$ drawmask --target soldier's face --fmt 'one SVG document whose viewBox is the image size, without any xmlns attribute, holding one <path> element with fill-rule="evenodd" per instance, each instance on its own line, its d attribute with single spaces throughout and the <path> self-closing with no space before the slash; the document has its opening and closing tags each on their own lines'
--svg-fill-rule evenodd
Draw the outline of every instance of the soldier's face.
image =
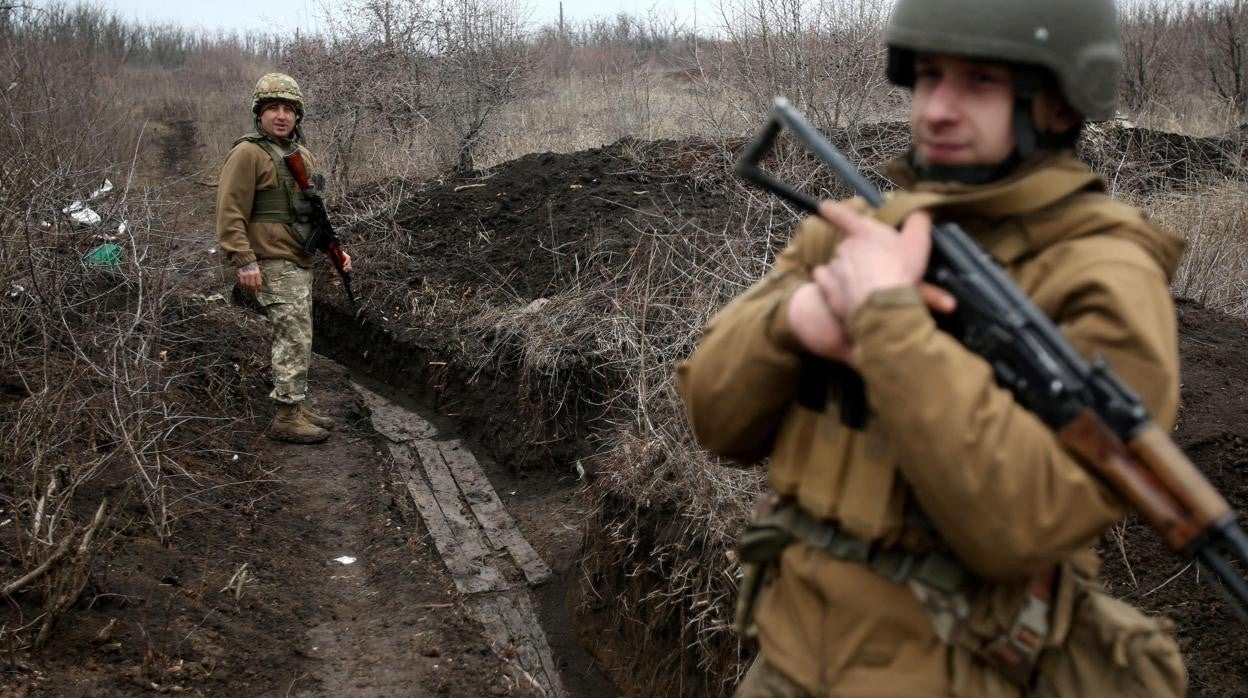
<svg viewBox="0 0 1248 698">
<path fill-rule="evenodd" d="M 293 132 L 297 119 L 297 112 L 291 104 L 285 102 L 275 101 L 264 105 L 260 114 L 260 121 L 262 129 L 268 134 L 282 138 L 289 138 Z"/>
<path fill-rule="evenodd" d="M 995 165 L 1005 161 L 1014 149 L 1012 122 L 1014 99 L 1013 71 L 1006 65 L 980 62 L 949 56 L 920 55 L 916 59 L 915 82 L 913 92 L 911 121 L 913 144 L 921 163 L 928 166 L 958 166 Z"/>
</svg>

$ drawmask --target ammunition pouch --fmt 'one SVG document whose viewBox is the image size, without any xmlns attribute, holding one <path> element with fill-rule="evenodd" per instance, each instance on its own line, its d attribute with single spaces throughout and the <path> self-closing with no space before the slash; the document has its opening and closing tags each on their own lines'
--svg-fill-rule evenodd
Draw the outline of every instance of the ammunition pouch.
<svg viewBox="0 0 1248 698">
<path fill-rule="evenodd" d="M 1055 649 L 1041 657 L 1035 681 L 1035 696 L 1046 698 L 1074 695 L 1094 695 L 1151 698 L 1180 698 L 1187 693 L 1187 675 L 1177 643 L 1170 635 L 1174 623 L 1164 618 L 1147 616 L 1132 606 L 1108 595 L 1091 581 L 1078 580 L 1067 632 L 1054 639 Z"/>
</svg>

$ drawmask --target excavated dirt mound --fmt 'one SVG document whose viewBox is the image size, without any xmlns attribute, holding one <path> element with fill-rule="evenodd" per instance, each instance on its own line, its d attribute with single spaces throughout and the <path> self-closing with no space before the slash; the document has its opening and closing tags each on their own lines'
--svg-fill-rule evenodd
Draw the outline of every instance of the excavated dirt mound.
<svg viewBox="0 0 1248 698">
<path fill-rule="evenodd" d="M 507 294 L 519 299 L 537 298 L 567 287 L 582 275 L 623 262 L 638 239 L 637 227 L 656 217 L 679 215 L 689 219 L 715 221 L 723 217 L 713 202 L 697 193 L 698 183 L 692 176 L 656 167 L 653 157 L 665 162 L 676 145 L 622 141 L 613 146 L 569 155 L 547 153 L 526 155 L 476 179 L 429 183 L 399 206 L 393 224 L 407 236 L 410 258 L 370 261 L 370 273 L 401 278 L 410 285 L 450 283 L 461 293 Z"/>
<path fill-rule="evenodd" d="M 741 223 L 741 214 L 724 195 L 721 178 L 701 176 L 710 166 L 723 173 L 727 161 L 708 145 L 695 143 L 625 143 L 569 155 L 549 154 L 528 155 L 474 179 L 425 184 L 399 204 L 393 232 L 405 238 L 406 254 L 370 262 L 367 273 L 377 276 L 372 289 L 439 286 L 461 298 L 525 301 L 565 291 L 588 276 L 607 275 L 614 266 L 627 263 L 647 224 L 675 218 L 696 220 L 698 230 L 724 230 Z M 333 302 L 319 310 L 327 351 L 341 346 L 359 369 L 390 376 L 454 415 L 464 430 L 500 463 L 514 469 L 559 468 L 592 453 L 596 399 L 611 388 L 611 372 L 603 366 L 586 370 L 565 394 L 557 417 L 549 405 L 535 404 L 521 378 L 503 368 L 477 371 L 456 362 L 451 319 L 440 328 L 436 318 L 426 327 L 391 332 L 379 318 L 385 308 L 368 308 L 358 326 Z M 1102 545 L 1107 583 L 1113 591 L 1146 609 L 1173 617 L 1190 669 L 1194 695 L 1239 696 L 1248 684 L 1248 640 L 1239 621 L 1206 576 L 1170 555 L 1144 526 L 1132 520 L 1120 542 L 1109 537 Z M 1237 510 L 1248 511 L 1248 401 L 1248 325 L 1190 302 L 1179 303 L 1184 367 L 1183 407 L 1176 439 Z M 1180 187 L 1174 176 L 1217 176 L 1233 157 L 1235 142 L 1206 142 L 1126 130 L 1105 135 L 1090 159 L 1103 162 L 1107 153 L 1142 153 L 1162 144 L 1163 161 L 1130 165 L 1132 171 L 1155 186 Z M 895 127 L 859 142 L 869 163 L 895 153 Z M 648 656 L 658 660 L 683 654 L 678 646 L 661 646 L 661 634 L 649 637 Z M 540 442 L 554 428 L 578 435 L 553 446 Z M 1196 172 L 1184 154 L 1196 153 L 1215 166 Z M 581 628 L 591 639 L 605 628 Z"/>
</svg>

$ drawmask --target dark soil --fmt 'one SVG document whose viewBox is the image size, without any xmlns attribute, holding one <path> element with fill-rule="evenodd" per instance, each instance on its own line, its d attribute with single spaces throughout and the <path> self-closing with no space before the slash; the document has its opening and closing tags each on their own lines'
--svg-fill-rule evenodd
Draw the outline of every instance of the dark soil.
<svg viewBox="0 0 1248 698">
<path fill-rule="evenodd" d="M 1193 696 L 1248 696 L 1248 634 L 1232 606 L 1210 579 L 1209 573 L 1174 557 L 1147 526 L 1137 519 L 1128 522 L 1124 538 L 1126 555 L 1114 541 L 1106 540 L 1101 546 L 1106 584 L 1112 592 L 1147 610 L 1166 615 L 1177 623 L 1176 633 L 1188 662 Z M 1229 502 L 1238 512 L 1248 511 L 1248 322 L 1206 309 L 1193 302 L 1181 301 L 1178 305 L 1182 367 L 1181 411 L 1174 439 Z M 1248 525 L 1241 515 L 1241 526 Z"/>
<path fill-rule="evenodd" d="M 667 158 L 673 145 L 623 141 L 613 146 L 567 155 L 549 153 L 526 155 L 476 179 L 428 183 L 400 204 L 394 222 L 403 235 L 410 258 L 370 260 L 370 274 L 403 281 L 411 286 L 451 284 L 461 295 L 483 293 L 533 300 L 569 286 L 585 274 L 594 274 L 626 260 L 638 237 L 632 226 L 645 226 L 648 220 L 674 216 L 718 222 L 723 215 L 712 207 L 717 203 L 699 195 L 696 180 L 688 174 L 670 173 L 652 163 L 652 158 Z"/>
<path fill-rule="evenodd" d="M 216 435 L 221 460 L 211 473 L 208 462 L 194 464 L 208 475 L 201 490 L 187 494 L 193 505 L 181 507 L 172 546 L 162 546 L 141 524 L 142 507 L 119 517 L 117 538 L 97 567 L 90 589 L 38 655 L 18 652 L 6 656 L 0 694 L 85 696 L 183 692 L 195 695 L 440 695 L 472 697 L 510 692 L 503 665 L 461 605 L 454 586 L 399 489 L 390 487 L 382 438 L 373 432 L 342 368 L 318 358 L 312 369 L 313 404 L 341 424 L 330 443 L 314 447 L 275 444 L 261 435 L 270 417 L 263 374 L 244 379 L 248 401 L 259 406 L 255 419 Z M 225 331 L 263 347 L 263 327 L 257 319 L 238 324 L 237 311 L 221 307 L 215 315 L 214 333 Z M 10 628 L 36 612 L 23 594 L 5 609 L 2 622 Z M 235 357 L 244 363 L 258 353 L 243 342 Z M 357 558 L 352 565 L 334 561 L 343 555 Z"/>
</svg>

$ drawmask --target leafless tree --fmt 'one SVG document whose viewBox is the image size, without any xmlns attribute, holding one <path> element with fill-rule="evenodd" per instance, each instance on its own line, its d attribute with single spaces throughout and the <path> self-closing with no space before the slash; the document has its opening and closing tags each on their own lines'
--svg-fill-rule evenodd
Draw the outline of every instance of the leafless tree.
<svg viewBox="0 0 1248 698">
<path fill-rule="evenodd" d="M 825 0 L 725 0 L 718 6 L 724 39 L 711 59 L 720 62 L 719 70 L 703 70 L 707 73 L 722 74 L 729 91 L 727 96 L 745 123 L 754 123 L 775 96 L 785 96 L 822 128 L 852 125 L 869 116 L 872 105 L 883 102 L 890 88 L 884 76 L 884 50 L 881 31 L 887 18 L 887 4 L 882 0 L 853 0 L 849 2 L 832 2 Z"/>
<path fill-rule="evenodd" d="M 1230 0 L 1222 3 L 1207 3 L 1200 7 L 1200 16 L 1210 22 L 1207 44 L 1209 56 L 1206 66 L 1210 83 L 1219 96 L 1232 104 L 1241 116 L 1248 110 L 1248 3 L 1243 0 Z"/>
<path fill-rule="evenodd" d="M 1124 62 L 1120 90 L 1122 105 L 1135 114 L 1140 112 L 1170 88 L 1169 81 L 1174 68 L 1179 12 L 1170 0 L 1149 0 L 1124 6 L 1120 13 Z"/>
<path fill-rule="evenodd" d="M 531 50 L 519 7 L 510 0 L 363 0 L 335 13 L 326 35 L 294 43 L 285 62 L 292 71 L 308 74 L 307 89 L 322 132 L 330 141 L 331 168 L 342 181 L 349 181 L 351 165 L 376 156 L 356 150 L 362 130 L 384 135 L 373 144 L 404 156 L 432 152 L 441 166 L 461 174 L 473 170 L 480 147 L 495 135 L 491 130 L 500 109 L 524 95 L 532 65 Z"/>
</svg>

